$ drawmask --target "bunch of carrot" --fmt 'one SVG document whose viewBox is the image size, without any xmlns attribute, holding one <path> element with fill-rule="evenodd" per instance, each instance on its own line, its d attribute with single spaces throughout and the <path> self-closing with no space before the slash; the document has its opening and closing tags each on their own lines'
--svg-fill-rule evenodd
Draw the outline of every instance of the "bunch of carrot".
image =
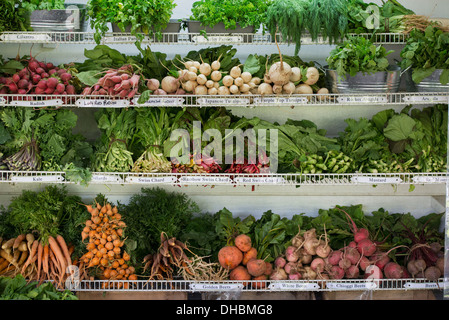
<svg viewBox="0 0 449 320">
<path fill-rule="evenodd" d="M 3 242 L 0 250 L 1 259 L 0 266 L 1 274 L 7 276 L 14 276 L 21 273 L 25 278 L 42 282 L 48 280 L 55 281 L 57 287 L 61 287 L 68 275 L 67 271 L 67 267 L 72 265 L 71 253 L 73 252 L 73 247 L 69 248 L 61 235 L 49 235 L 46 239 L 42 238 L 36 239 L 32 233 L 21 234 L 16 237 Z"/>
<path fill-rule="evenodd" d="M 95 275 L 102 280 L 137 280 L 134 267 L 130 265 L 130 255 L 123 249 L 124 241 L 124 229 L 126 225 L 118 211 L 117 206 L 112 206 L 109 202 L 102 205 L 97 202 L 95 206 L 90 205 L 86 205 L 87 210 L 91 214 L 91 218 L 85 222 L 85 226 L 82 232 L 82 240 L 87 242 L 86 246 L 87 252 L 79 259 L 80 277 L 81 280 L 88 278 L 88 274 L 87 269 L 93 270 Z"/>
</svg>

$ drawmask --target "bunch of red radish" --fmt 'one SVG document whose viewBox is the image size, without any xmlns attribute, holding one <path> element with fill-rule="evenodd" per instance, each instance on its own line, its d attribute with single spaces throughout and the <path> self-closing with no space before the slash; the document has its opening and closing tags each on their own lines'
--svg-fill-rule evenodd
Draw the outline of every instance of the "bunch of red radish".
<svg viewBox="0 0 449 320">
<path fill-rule="evenodd" d="M 84 88 L 82 95 L 97 95 L 121 98 L 125 99 L 126 98 L 131 99 L 138 93 L 141 77 L 141 76 L 133 71 L 134 68 L 130 65 L 125 65 L 117 69 L 108 69 L 105 73 L 93 86 Z"/>
<path fill-rule="evenodd" d="M 355 279 L 363 277 L 365 279 L 389 279 L 410 278 L 410 275 L 406 268 L 391 260 L 388 254 L 397 247 L 391 249 L 387 252 L 380 250 L 376 241 L 370 239 L 370 235 L 368 230 L 364 228 L 358 228 L 351 218 L 347 213 L 340 209 L 347 215 L 352 224 L 352 231 L 354 235 L 354 241 L 349 242 L 349 245 L 337 250 L 332 251 L 326 259 L 326 268 L 331 279 Z"/>
<path fill-rule="evenodd" d="M 5 94 L 19 94 L 23 95 L 27 94 L 44 95 L 60 95 L 75 94 L 77 89 L 69 82 L 72 80 L 72 76 L 66 69 L 58 67 L 51 63 L 47 63 L 39 61 L 34 58 L 31 58 L 24 62 L 28 65 L 10 77 L 0 77 L 0 93 Z"/>
</svg>

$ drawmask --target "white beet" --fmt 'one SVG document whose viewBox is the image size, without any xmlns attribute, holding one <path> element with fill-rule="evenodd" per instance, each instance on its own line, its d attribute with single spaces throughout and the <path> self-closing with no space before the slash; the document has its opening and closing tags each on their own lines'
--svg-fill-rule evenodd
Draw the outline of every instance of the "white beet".
<svg viewBox="0 0 449 320">
<path fill-rule="evenodd" d="M 274 263 L 275 267 L 283 268 L 285 266 L 287 262 L 286 261 L 283 257 L 280 256 L 276 258 Z"/>
</svg>

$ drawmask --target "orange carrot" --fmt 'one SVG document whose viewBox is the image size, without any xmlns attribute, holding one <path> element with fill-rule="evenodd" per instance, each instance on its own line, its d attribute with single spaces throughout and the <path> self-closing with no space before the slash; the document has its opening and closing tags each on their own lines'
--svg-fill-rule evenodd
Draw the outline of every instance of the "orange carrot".
<svg viewBox="0 0 449 320">
<path fill-rule="evenodd" d="M 37 280 L 39 280 L 41 271 L 42 261 L 43 251 L 43 247 L 42 242 L 39 241 L 37 253 Z"/>
<path fill-rule="evenodd" d="M 48 275 L 49 271 L 49 264 L 48 266 L 49 260 L 49 248 L 48 244 L 45 244 L 43 247 L 43 255 L 42 262 L 43 266 L 42 267 L 45 274 Z"/>
<path fill-rule="evenodd" d="M 25 236 L 26 236 L 25 234 L 21 234 L 15 238 L 13 245 L 13 249 L 17 249 L 22 241 L 25 240 Z"/>
<path fill-rule="evenodd" d="M 68 266 L 72 265 L 72 262 L 68 247 L 64 239 L 61 235 L 57 235 L 56 238 L 57 241 L 63 253 L 67 263 L 67 267 Z"/>
<path fill-rule="evenodd" d="M 55 255 L 56 259 L 60 265 L 61 267 L 61 272 L 64 273 L 65 273 L 66 267 L 66 261 L 60 247 L 59 246 L 57 242 L 53 236 L 49 236 L 48 240 L 49 242 L 50 247 Z"/>
</svg>

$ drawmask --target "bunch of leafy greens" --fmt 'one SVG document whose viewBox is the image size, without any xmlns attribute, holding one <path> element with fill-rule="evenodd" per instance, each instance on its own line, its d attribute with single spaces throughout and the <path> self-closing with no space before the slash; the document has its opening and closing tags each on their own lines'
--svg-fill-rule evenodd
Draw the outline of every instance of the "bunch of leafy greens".
<svg viewBox="0 0 449 320">
<path fill-rule="evenodd" d="M 360 37 L 354 36 L 340 44 L 330 52 L 330 55 L 327 59 L 330 69 L 336 70 L 339 77 L 346 78 L 347 74 L 354 76 L 359 72 L 366 74 L 371 74 L 382 71 L 387 71 L 390 65 L 387 56 L 393 52 L 392 50 L 388 51 L 381 45 L 377 46 L 364 37 Z"/>
<path fill-rule="evenodd" d="M 312 40 L 315 41 L 321 36 L 331 44 L 339 42 L 348 32 L 348 16 L 347 12 L 348 8 L 346 0 L 275 0 L 268 6 L 266 24 L 268 29 L 272 36 L 279 32 L 282 36 L 283 41 L 295 43 L 295 55 L 297 55 L 301 46 L 301 40 L 304 33 L 309 32 Z"/>
<path fill-rule="evenodd" d="M 380 6 L 374 3 L 367 3 L 361 0 L 348 0 L 348 18 L 349 16 L 348 28 L 350 33 L 400 33 L 406 30 L 404 22 L 405 16 L 415 14 L 412 10 L 406 8 L 397 1 L 395 0 L 390 0 L 386 1 Z"/>
<path fill-rule="evenodd" d="M 143 39 L 145 34 L 153 35 L 154 33 L 161 39 L 161 31 L 167 27 L 174 9 L 176 5 L 173 0 L 144 1 L 142 0 L 136 1 L 124 0 L 120 1 L 112 0 L 88 0 L 88 15 L 91 19 L 91 27 L 95 30 L 94 37 L 97 45 L 108 30 L 108 23 L 116 24 L 124 33 L 129 26 L 130 28 L 130 33 L 137 38 L 136 44 L 140 45 L 140 43 Z"/>
<path fill-rule="evenodd" d="M 407 42 L 400 54 L 402 58 L 401 66 L 403 69 L 412 68 L 412 78 L 413 82 L 418 83 L 429 76 L 438 69 L 443 69 L 439 79 L 441 84 L 445 85 L 449 83 L 449 34 L 444 32 L 436 25 L 429 25 L 424 32 L 417 29 L 412 30 L 409 35 Z"/>
<path fill-rule="evenodd" d="M 102 132 L 101 135 L 94 145 L 94 151 L 91 164 L 93 171 L 102 172 L 129 172 L 134 164 L 133 153 L 130 151 L 132 147 L 130 145 L 135 134 L 136 120 L 136 110 L 132 109 L 102 108 L 95 113 L 95 117 L 99 128 Z"/>
<path fill-rule="evenodd" d="M 56 185 L 48 185 L 42 191 L 23 190 L 21 195 L 14 197 L 8 207 L 2 210 L 5 222 L 13 229 L 16 237 L 19 234 L 31 232 L 36 232 L 39 239 L 45 243 L 50 235 L 54 237 L 60 234 L 64 238 L 68 245 L 74 245 L 74 256 L 79 257 L 85 249 L 85 244 L 82 243 L 80 236 L 85 221 L 89 219 L 90 215 L 84 207 L 79 196 L 69 194 L 65 186 L 60 187 Z"/>
<path fill-rule="evenodd" d="M 31 30 L 29 22 L 26 17 L 27 10 L 20 7 L 19 8 L 19 4 L 24 1 L 10 0 L 2 0 L 0 3 L 0 13 L 1 11 L 3 16 L 0 20 L 0 32 L 11 31 L 27 31 Z"/>
<path fill-rule="evenodd" d="M 24 1 L 21 1 L 21 7 L 25 9 L 30 12 L 37 10 L 60 10 L 65 9 L 64 2 L 66 1 L 62 0 L 46 0 L 42 1 L 36 0 L 28 0 Z"/>
<path fill-rule="evenodd" d="M 10 107 L 2 110 L 0 115 L 6 129 L 1 132 L 3 136 L 0 140 L 4 142 L 1 148 L 2 152 L 9 157 L 4 160 L 10 170 L 24 170 L 67 171 L 67 179 L 76 182 L 89 182 L 91 174 L 87 169 L 92 152 L 92 148 L 82 135 L 71 133 L 77 122 L 77 116 L 72 110 L 64 109 L 57 110 L 47 109 L 34 110 L 30 108 L 22 108 Z"/>
<path fill-rule="evenodd" d="M 236 29 L 237 24 L 241 27 L 254 26 L 257 30 L 260 25 L 264 23 L 266 16 L 266 11 L 270 4 L 270 0 L 227 0 L 223 1 L 215 0 L 199 0 L 192 4 L 190 20 L 200 21 L 202 25 L 212 27 L 219 23 L 223 23 L 226 29 Z"/>
<path fill-rule="evenodd" d="M 78 300 L 78 297 L 68 289 L 61 291 L 59 290 L 50 282 L 40 284 L 36 281 L 29 281 L 19 274 L 14 277 L 0 277 L 0 300 Z"/>
<path fill-rule="evenodd" d="M 119 205 L 120 212 L 122 212 L 127 225 L 127 235 L 126 246 L 134 262 L 141 263 L 146 255 L 155 253 L 161 244 L 161 233 L 164 232 L 169 238 L 173 237 L 180 238 L 184 232 L 186 226 L 193 216 L 200 213 L 200 211 L 197 204 L 182 193 L 170 192 L 160 188 L 142 188 L 140 193 L 133 195 L 127 204 Z"/>
</svg>

